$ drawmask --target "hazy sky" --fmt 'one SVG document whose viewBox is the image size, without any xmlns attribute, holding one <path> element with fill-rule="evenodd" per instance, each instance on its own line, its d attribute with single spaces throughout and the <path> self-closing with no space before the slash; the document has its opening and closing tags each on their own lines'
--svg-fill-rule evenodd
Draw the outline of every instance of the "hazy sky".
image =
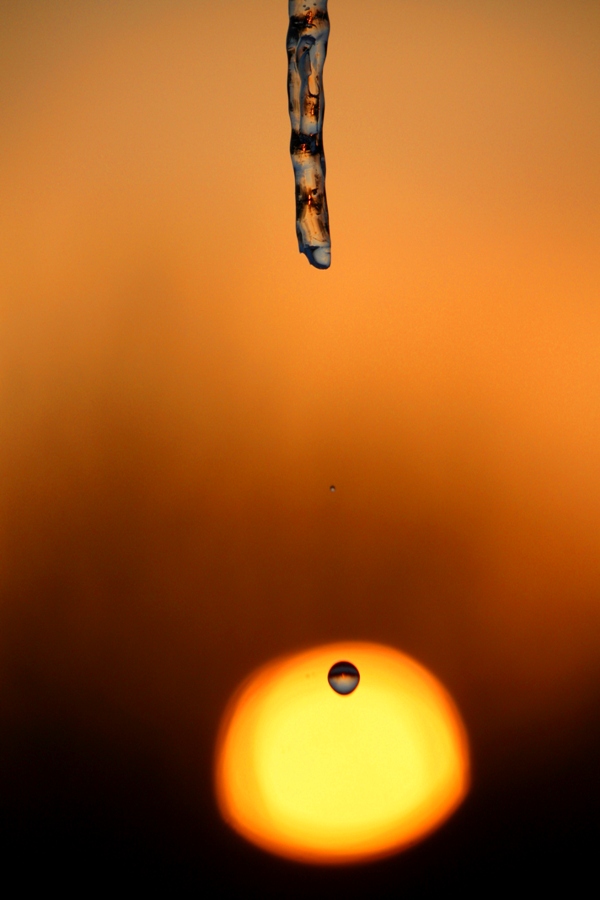
<svg viewBox="0 0 600 900">
<path fill-rule="evenodd" d="M 185 736 L 193 732 L 210 747 L 220 711 L 240 678 L 270 657 L 324 640 L 381 640 L 415 656 L 447 685 L 487 766 L 516 766 L 543 727 L 551 734 L 547 753 L 557 753 L 585 723 L 598 689 L 600 638 L 600 253 L 600 69 L 600 5 L 591 0 L 330 0 L 331 36 L 325 71 L 327 182 L 333 249 L 330 271 L 314 271 L 297 251 L 287 109 L 284 1 L 24 0 L 0 3 L 0 145 L 1 437 L 0 676 L 5 705 L 35 719 L 42 709 L 94 710 L 91 697 L 149 725 L 172 757 L 194 757 Z"/>
</svg>

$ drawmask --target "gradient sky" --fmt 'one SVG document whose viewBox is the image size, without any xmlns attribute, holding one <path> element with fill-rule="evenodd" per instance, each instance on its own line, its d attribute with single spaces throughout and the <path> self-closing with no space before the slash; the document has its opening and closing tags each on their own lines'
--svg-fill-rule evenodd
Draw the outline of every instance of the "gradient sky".
<svg viewBox="0 0 600 900">
<path fill-rule="evenodd" d="M 387 642 L 416 657 L 443 681 L 464 714 L 482 780 L 537 769 L 543 733 L 545 757 L 560 760 L 586 733 L 595 714 L 600 672 L 600 166 L 600 5 L 586 0 L 330 0 L 331 36 L 325 72 L 327 183 L 333 246 L 330 271 L 314 271 L 297 251 L 285 83 L 285 0 L 127 0 L 3 0 L 0 4 L 0 184 L 0 465 L 0 695 L 8 730 L 66 718 L 107 735 L 117 720 L 138 722 L 193 796 L 197 757 L 210 752 L 220 713 L 241 677 L 271 657 L 324 641 L 354 639 Z"/>
</svg>

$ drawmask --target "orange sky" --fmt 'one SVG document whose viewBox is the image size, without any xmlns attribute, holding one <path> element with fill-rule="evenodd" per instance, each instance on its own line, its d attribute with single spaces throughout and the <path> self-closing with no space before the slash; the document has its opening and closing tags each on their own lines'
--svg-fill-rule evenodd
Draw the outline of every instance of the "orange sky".
<svg viewBox="0 0 600 900">
<path fill-rule="evenodd" d="M 544 726 L 568 741 L 597 693 L 600 645 L 600 254 L 599 5 L 591 0 L 440 0 L 370 1 L 330 0 L 331 38 L 325 72 L 325 135 L 333 260 L 329 272 L 314 271 L 297 251 L 285 86 L 287 9 L 283 0 L 209 2 L 23 0 L 0 4 L 1 205 L 0 226 L 1 527 L 0 692 L 34 717 L 41 699 L 83 710 L 96 695 L 159 730 L 168 721 L 175 755 L 192 726 L 210 743 L 226 698 L 245 673 L 272 657 L 322 641 L 352 639 L 390 643 L 420 660 L 448 687 L 480 745 L 511 765 Z"/>
</svg>

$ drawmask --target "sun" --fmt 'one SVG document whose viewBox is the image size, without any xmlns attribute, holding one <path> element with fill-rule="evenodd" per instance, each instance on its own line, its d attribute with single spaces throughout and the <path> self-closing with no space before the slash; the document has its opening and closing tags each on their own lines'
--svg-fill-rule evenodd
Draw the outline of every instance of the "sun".
<svg viewBox="0 0 600 900">
<path fill-rule="evenodd" d="M 468 789 L 469 757 L 466 733 L 454 703 L 435 677 L 411 658 L 388 646 L 352 642 L 327 645 L 275 660 L 252 674 L 234 696 L 223 717 L 216 750 L 215 786 L 218 805 L 225 820 L 248 840 L 275 854 L 309 863 L 342 864 L 364 861 L 393 853 L 421 839 L 445 820 L 462 800 Z M 354 687 L 338 690 L 330 676 L 336 665 L 357 669 Z"/>
</svg>

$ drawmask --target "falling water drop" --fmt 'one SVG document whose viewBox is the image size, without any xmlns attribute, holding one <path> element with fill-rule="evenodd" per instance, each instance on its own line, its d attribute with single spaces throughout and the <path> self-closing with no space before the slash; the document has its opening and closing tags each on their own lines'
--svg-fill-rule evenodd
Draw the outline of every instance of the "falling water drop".
<svg viewBox="0 0 600 900">
<path fill-rule="evenodd" d="M 339 661 L 330 668 L 328 675 L 328 681 L 333 690 L 342 695 L 346 695 L 352 693 L 356 688 L 360 679 L 360 675 L 358 670 L 352 663 L 345 661 Z"/>
<path fill-rule="evenodd" d="M 332 493 L 336 491 L 336 489 L 335 485 L 331 484 L 329 489 Z"/>
</svg>

